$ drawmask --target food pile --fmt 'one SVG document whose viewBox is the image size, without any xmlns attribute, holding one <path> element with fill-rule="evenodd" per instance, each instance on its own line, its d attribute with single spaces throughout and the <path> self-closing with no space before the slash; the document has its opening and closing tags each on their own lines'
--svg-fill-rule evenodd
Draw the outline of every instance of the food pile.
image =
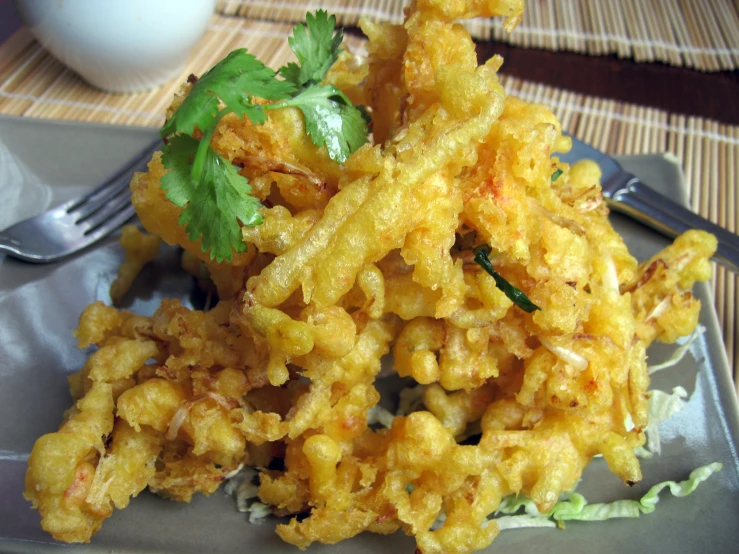
<svg viewBox="0 0 739 554">
<path fill-rule="evenodd" d="M 422 553 L 465 552 L 486 548 L 500 531 L 490 516 L 508 494 L 525 495 L 544 513 L 574 485 L 593 456 L 602 455 L 613 473 L 630 486 L 642 478 L 635 449 L 644 443 L 648 393 L 645 350 L 653 340 L 671 342 L 695 328 L 700 305 L 689 291 L 694 282 L 708 279 L 715 238 L 692 231 L 640 266 L 608 222 L 595 163 L 563 164 L 553 154 L 567 151 L 571 143 L 548 108 L 507 97 L 496 76 L 502 62 L 498 56 L 479 66 L 472 40 L 457 19 L 505 15 L 511 29 L 520 18 L 523 2 L 414 0 L 403 25 L 361 23 L 369 39 L 366 59 L 338 49 L 341 34 L 333 35 L 333 19 L 320 12 L 290 40 L 300 62 L 280 69 L 279 87 L 242 51 L 218 69 L 233 83 L 260 74 L 236 99 L 217 94 L 217 69 L 187 84 L 170 109 L 164 130 L 167 146 L 131 184 L 136 209 L 147 231 L 183 248 L 183 265 L 219 298 L 212 308 L 199 312 L 167 299 L 150 318 L 95 302 L 82 313 L 76 334 L 80 347 L 99 346 L 69 383 L 74 401 L 59 431 L 39 438 L 29 460 L 26 495 L 41 513 L 43 527 L 60 541 L 87 542 L 110 515 L 145 488 L 173 500 L 189 501 L 195 493 L 210 494 L 245 465 L 259 471 L 259 500 L 286 521 L 277 525 L 279 537 L 304 549 L 313 542 L 334 543 L 364 532 L 413 534 Z M 421 408 L 394 418 L 389 429 L 368 424 L 368 414 L 381 400 L 376 386 L 384 357 L 399 376 L 423 387 Z M 144 262 L 155 255 L 158 239 L 130 228 L 123 237 L 130 253 L 118 298 Z M 317 64 L 300 44 L 331 27 L 323 47 L 331 63 Z M 186 118 L 196 101 L 207 106 L 206 115 Z M 364 116 L 371 118 L 372 141 L 365 143 Z"/>
</svg>

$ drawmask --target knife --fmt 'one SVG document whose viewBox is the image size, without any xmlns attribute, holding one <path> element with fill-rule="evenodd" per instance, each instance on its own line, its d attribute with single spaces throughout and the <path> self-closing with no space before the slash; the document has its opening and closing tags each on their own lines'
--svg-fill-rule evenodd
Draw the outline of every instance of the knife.
<svg viewBox="0 0 739 554">
<path fill-rule="evenodd" d="M 633 218 L 668 237 L 673 238 L 690 229 L 699 229 L 715 235 L 718 240 L 718 247 L 713 259 L 735 273 L 739 273 L 739 236 L 709 221 L 649 187 L 634 175 L 624 170 L 615 159 L 570 135 L 572 140 L 572 150 L 568 153 L 560 156 L 561 161 L 571 163 L 583 159 L 591 159 L 600 166 L 602 173 L 602 192 L 607 204 L 610 208 Z"/>
</svg>

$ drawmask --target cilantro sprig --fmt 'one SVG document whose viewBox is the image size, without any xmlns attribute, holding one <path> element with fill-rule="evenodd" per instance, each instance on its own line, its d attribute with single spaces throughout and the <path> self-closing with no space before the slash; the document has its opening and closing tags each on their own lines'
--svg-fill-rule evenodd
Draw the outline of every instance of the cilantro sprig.
<svg viewBox="0 0 739 554">
<path fill-rule="evenodd" d="M 166 191 L 167 198 L 178 206 L 183 208 L 178 224 L 185 226 L 191 239 L 196 240 L 201 237 L 202 252 L 211 252 L 211 258 L 219 262 L 225 259 L 230 260 L 232 249 L 239 253 L 248 248 L 242 240 L 240 222 L 245 225 L 252 226 L 262 223 L 262 217 L 258 210 L 262 207 L 258 199 L 250 195 L 251 189 L 247 180 L 239 174 L 237 168 L 211 148 L 206 148 L 202 170 L 202 180 L 199 184 L 191 178 L 190 160 L 194 159 L 201 143 L 194 138 L 184 135 L 176 135 L 171 138 L 167 147 L 170 154 L 164 157 L 164 166 L 171 170 L 162 178 L 162 186 Z"/>
<path fill-rule="evenodd" d="M 482 245 L 474 249 L 475 256 L 474 259 L 495 281 L 497 288 L 501 290 L 512 302 L 527 313 L 531 313 L 537 310 L 541 310 L 541 308 L 532 302 L 525 293 L 511 284 L 496 271 L 488 257 L 491 250 L 488 246 Z"/>
<path fill-rule="evenodd" d="M 288 43 L 295 54 L 299 64 L 292 62 L 280 68 L 278 73 L 295 88 L 292 98 L 266 107 L 270 109 L 292 106 L 301 110 L 304 116 L 306 131 L 316 146 L 325 146 L 330 157 L 340 163 L 367 141 L 367 123 L 364 112 L 353 105 L 346 95 L 333 86 L 321 84 L 331 66 L 336 62 L 341 51 L 339 47 L 344 39 L 341 29 L 334 31 L 336 22 L 335 16 L 329 16 L 325 10 L 318 10 L 315 15 L 308 13 L 306 17 L 306 25 L 299 24 L 294 28 L 292 37 L 288 38 Z"/>
<path fill-rule="evenodd" d="M 327 12 L 320 10 L 314 15 L 306 13 L 306 26 L 299 24 L 293 29 L 293 36 L 287 39 L 300 64 L 289 63 L 278 70 L 280 75 L 287 81 L 299 88 L 314 84 L 319 84 L 338 57 L 344 33 L 340 30 L 334 31 L 336 21 L 334 16 L 327 17 Z"/>
<path fill-rule="evenodd" d="M 354 107 L 344 93 L 331 85 L 323 86 L 310 86 L 290 100 L 285 101 L 280 105 L 297 107 L 304 113 L 306 131 L 318 147 L 325 146 L 330 157 L 337 161 L 342 162 L 353 152 L 367 141 L 367 125 L 361 111 Z"/>
<path fill-rule="evenodd" d="M 292 83 L 275 79 L 275 72 L 243 48 L 233 51 L 198 79 L 178 109 L 160 130 L 163 137 L 179 132 L 192 136 L 196 127 L 204 132 L 216 122 L 221 103 L 225 105 L 229 111 L 241 116 L 247 116 L 255 123 L 264 123 L 266 117 L 262 106 L 254 102 L 254 97 L 270 100 L 280 100 L 288 98 L 295 92 L 295 87 Z"/>
<path fill-rule="evenodd" d="M 306 132 L 317 147 L 324 147 L 333 160 L 343 163 L 349 155 L 367 141 L 367 124 L 364 113 L 352 104 L 344 94 L 332 85 L 321 84 L 330 68 L 339 56 L 343 33 L 335 30 L 336 18 L 319 9 L 315 14 L 306 14 L 306 25 L 297 25 L 288 41 L 298 60 L 273 71 L 245 49 L 239 49 L 232 52 L 198 79 L 182 103 L 159 132 L 167 144 L 163 149 L 163 164 L 168 171 L 162 179 L 162 187 L 166 192 L 166 198 L 183 209 L 179 221 L 192 241 L 201 241 L 202 250 L 216 261 L 231 260 L 233 252 L 244 252 L 247 246 L 241 239 L 241 224 L 253 226 L 262 223 L 259 200 L 251 195 L 252 190 L 247 179 L 227 160 L 215 152 L 210 143 L 219 121 L 230 112 L 259 124 L 266 122 L 266 111 L 290 107 L 298 108 L 304 116 Z"/>
</svg>

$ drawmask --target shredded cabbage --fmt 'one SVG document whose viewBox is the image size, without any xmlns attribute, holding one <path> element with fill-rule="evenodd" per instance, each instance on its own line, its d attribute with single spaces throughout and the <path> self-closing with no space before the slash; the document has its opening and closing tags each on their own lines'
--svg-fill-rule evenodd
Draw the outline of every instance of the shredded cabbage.
<svg viewBox="0 0 739 554">
<path fill-rule="evenodd" d="M 255 510 L 254 505 L 260 502 L 249 501 L 258 497 L 258 485 L 255 484 L 256 478 L 258 474 L 256 470 L 250 467 L 244 467 L 240 472 L 228 479 L 224 488 L 224 492 L 228 495 L 234 497 L 238 511 L 244 513 L 250 512 L 249 521 L 251 522 Z"/>
<path fill-rule="evenodd" d="M 386 428 L 390 428 L 395 415 L 379 405 L 377 405 L 369 409 L 367 423 L 368 425 L 379 424 Z"/>
<path fill-rule="evenodd" d="M 648 459 L 661 452 L 659 425 L 684 408 L 689 396 L 686 390 L 682 387 L 674 387 L 672 393 L 652 389 L 648 407 L 649 413 L 648 424 L 645 430 L 647 441 L 646 445 L 635 450 L 637 456 Z M 650 375 L 658 371 L 672 367 L 678 364 L 690 350 L 693 344 L 707 329 L 699 324 L 690 336 L 678 338 L 679 347 L 675 349 L 669 359 L 659 364 L 648 366 L 648 371 Z M 631 418 L 627 413 L 627 429 L 633 428 L 633 422 L 629 422 Z"/>
<path fill-rule="evenodd" d="M 266 504 L 259 502 L 253 502 L 248 508 L 249 515 L 248 517 L 249 523 L 258 524 L 263 523 L 263 519 L 272 514 L 270 506 Z"/>
<path fill-rule="evenodd" d="M 555 504 L 552 510 L 544 514 L 539 513 L 533 501 L 525 498 L 506 497 L 495 514 L 501 516 L 494 519 L 502 529 L 533 527 L 552 527 L 558 522 L 574 520 L 585 521 L 602 521 L 614 518 L 633 518 L 654 512 L 661 491 L 667 487 L 675 497 L 683 497 L 690 494 L 704 481 L 714 473 L 722 470 L 722 464 L 716 462 L 698 468 L 691 472 L 687 480 L 679 482 L 675 481 L 665 481 L 655 485 L 639 500 L 619 500 L 608 503 L 589 504 L 583 495 L 576 493 L 570 493 L 567 498 Z M 524 514 L 515 515 L 523 507 Z"/>
<path fill-rule="evenodd" d="M 552 520 L 544 516 L 533 516 L 526 514 L 499 517 L 495 519 L 501 531 L 515 529 L 541 527 L 546 527 L 553 528 L 558 525 Z"/>
<path fill-rule="evenodd" d="M 690 349 L 691 346 L 695 341 L 697 339 L 704 334 L 706 330 L 705 326 L 698 324 L 692 334 L 686 337 L 682 337 L 677 340 L 677 342 L 680 346 L 674 351 L 668 360 L 658 364 L 648 366 L 648 371 L 650 375 L 658 371 L 677 365 Z"/>
<path fill-rule="evenodd" d="M 397 416 L 405 416 L 413 412 L 423 409 L 423 396 L 426 386 L 424 385 L 418 385 L 410 387 L 406 387 L 399 392 L 399 406 L 397 412 Z"/>
<path fill-rule="evenodd" d="M 645 429 L 647 440 L 645 447 L 637 448 L 635 452 L 639 457 L 650 459 L 654 454 L 661 454 L 661 447 L 659 429 L 659 425 L 680 411 L 685 407 L 688 394 L 683 387 L 679 386 L 673 388 L 672 394 L 659 390 L 655 390 L 651 391 L 651 396 L 648 403 L 648 408 L 649 412 L 648 423 Z"/>
</svg>

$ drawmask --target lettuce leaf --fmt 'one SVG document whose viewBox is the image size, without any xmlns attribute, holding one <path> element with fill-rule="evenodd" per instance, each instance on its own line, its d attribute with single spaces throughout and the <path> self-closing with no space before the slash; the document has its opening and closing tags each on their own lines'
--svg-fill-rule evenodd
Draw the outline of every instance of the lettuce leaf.
<svg viewBox="0 0 739 554">
<path fill-rule="evenodd" d="M 496 513 L 501 515 L 495 518 L 501 529 L 552 526 L 556 523 L 567 521 L 602 521 L 614 518 L 634 518 L 654 511 L 659 500 L 659 493 L 666 488 L 676 497 L 683 497 L 689 495 L 704 481 L 714 473 L 722 470 L 722 464 L 716 462 L 698 468 L 691 472 L 686 481 L 665 481 L 655 485 L 639 500 L 629 500 L 623 499 L 608 503 L 589 504 L 583 495 L 574 492 L 556 504 L 551 511 L 544 514 L 539 513 L 534 502 L 528 499 L 507 497 Z M 516 514 L 523 507 L 524 514 Z"/>
<path fill-rule="evenodd" d="M 672 354 L 669 359 L 661 363 L 647 366 L 648 371 L 650 375 L 658 371 L 677 365 L 690 350 L 691 345 L 700 337 L 704 334 L 706 330 L 705 326 L 698 324 L 692 334 L 686 337 L 682 337 L 677 341 L 679 345 Z"/>
<path fill-rule="evenodd" d="M 644 447 L 637 448 L 635 452 L 639 457 L 646 458 L 650 458 L 655 454 L 659 455 L 661 452 L 661 448 L 659 428 L 660 424 L 682 410 L 685 406 L 689 395 L 683 387 L 679 386 L 673 388 L 672 394 L 659 390 L 652 390 L 648 405 L 649 416 L 647 425 L 645 430 L 647 441 Z"/>
</svg>

